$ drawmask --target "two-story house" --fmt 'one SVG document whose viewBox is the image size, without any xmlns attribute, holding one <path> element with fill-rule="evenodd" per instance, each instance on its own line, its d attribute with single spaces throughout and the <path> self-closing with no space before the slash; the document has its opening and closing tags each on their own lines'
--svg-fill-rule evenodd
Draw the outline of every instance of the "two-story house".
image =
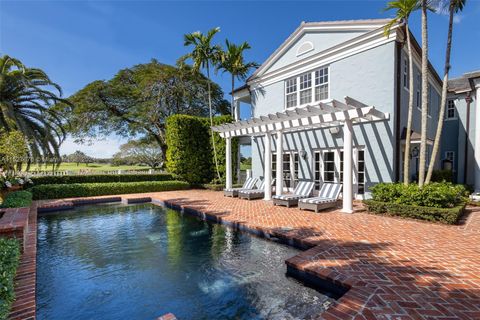
<svg viewBox="0 0 480 320">
<path fill-rule="evenodd" d="M 421 48 L 413 36 L 414 60 L 409 62 L 404 29 L 401 25 L 394 25 L 388 38 L 384 33 L 385 19 L 302 23 L 233 95 L 237 103 L 236 114 L 239 119 L 239 103 L 251 104 L 252 118 L 230 125 L 213 128 L 226 137 L 241 137 L 241 143 L 251 144 L 253 175 L 270 181 L 276 177 L 277 194 L 292 189 L 299 180 L 313 180 L 318 190 L 323 182 L 340 182 L 344 184 L 344 191 L 356 198 L 368 197 L 369 188 L 376 183 L 402 180 L 403 158 L 407 120 L 409 88 L 409 63 L 414 63 L 414 105 L 411 156 L 411 170 L 407 174 L 413 178 L 418 174 L 418 164 L 421 124 Z M 451 81 L 459 86 L 451 89 L 451 96 L 448 104 L 444 138 L 436 166 L 440 168 L 445 158 L 451 159 L 456 181 L 473 183 L 468 170 L 464 173 L 465 159 L 474 161 L 474 126 L 474 107 L 468 107 L 475 99 L 473 79 L 476 74 Z M 442 82 L 434 68 L 429 64 L 427 158 L 429 160 L 437 125 Z M 471 165 L 469 171 L 475 172 L 475 166 Z M 463 149 L 469 152 L 466 158 Z"/>
</svg>

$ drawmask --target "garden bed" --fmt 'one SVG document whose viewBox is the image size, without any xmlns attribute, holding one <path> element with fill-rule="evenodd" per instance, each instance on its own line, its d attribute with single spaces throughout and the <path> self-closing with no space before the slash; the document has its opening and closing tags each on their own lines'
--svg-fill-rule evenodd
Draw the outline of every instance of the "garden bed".
<svg viewBox="0 0 480 320">
<path fill-rule="evenodd" d="M 371 200 L 364 200 L 364 203 L 370 213 L 404 217 L 448 224 L 455 224 L 463 214 L 465 206 L 464 204 L 449 208 L 443 208 L 419 206 L 409 205 Z"/>
</svg>

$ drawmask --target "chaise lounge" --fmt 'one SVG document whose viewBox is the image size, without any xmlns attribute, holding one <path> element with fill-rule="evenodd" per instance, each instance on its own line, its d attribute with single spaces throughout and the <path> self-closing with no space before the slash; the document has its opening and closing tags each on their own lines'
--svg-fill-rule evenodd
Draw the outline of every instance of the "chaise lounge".
<svg viewBox="0 0 480 320">
<path fill-rule="evenodd" d="M 314 186 L 314 182 L 310 181 L 300 181 L 292 193 L 294 194 L 276 195 L 272 197 L 274 205 L 280 205 L 289 207 L 297 205 L 299 200 L 300 199 L 309 197 L 312 191 Z"/>
<path fill-rule="evenodd" d="M 258 188 L 259 189 L 245 190 L 239 191 L 238 196 L 239 198 L 243 199 L 252 200 L 257 199 L 264 198 L 265 192 L 264 188 L 265 186 L 265 181 L 263 180 Z M 273 179 L 271 185 L 273 186 L 275 183 L 275 179 Z"/>
<path fill-rule="evenodd" d="M 314 210 L 317 214 L 321 210 L 330 208 L 335 207 L 339 196 L 342 189 L 342 184 L 328 183 L 324 183 L 322 186 L 318 196 L 316 197 L 304 199 L 300 199 L 298 203 L 299 209 Z"/>
<path fill-rule="evenodd" d="M 224 189 L 224 196 L 233 197 L 237 197 L 239 192 L 240 191 L 249 190 L 253 189 L 257 182 L 257 178 L 247 178 L 247 179 L 241 188 L 234 188 Z"/>
</svg>

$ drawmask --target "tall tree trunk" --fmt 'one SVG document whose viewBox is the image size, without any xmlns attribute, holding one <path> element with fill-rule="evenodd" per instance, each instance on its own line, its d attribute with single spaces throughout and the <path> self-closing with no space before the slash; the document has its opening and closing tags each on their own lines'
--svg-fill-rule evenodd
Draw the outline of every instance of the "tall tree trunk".
<svg viewBox="0 0 480 320">
<path fill-rule="evenodd" d="M 420 155 L 419 163 L 418 184 L 421 187 L 423 187 L 425 179 L 426 154 L 427 144 L 427 128 L 428 106 L 428 46 L 427 13 L 427 0 L 422 0 L 422 67 L 421 65 L 422 73 L 422 95 L 421 132 Z"/>
<path fill-rule="evenodd" d="M 210 127 L 211 133 L 212 145 L 214 157 L 215 166 L 218 179 L 220 180 L 221 178 L 219 170 L 218 162 L 217 157 L 216 147 L 214 135 L 214 131 L 212 130 L 213 124 L 212 104 L 211 97 L 211 87 L 210 80 L 209 65 L 207 61 L 207 65 L 206 68 L 208 81 L 207 84 L 208 92 L 208 96 L 209 112 L 211 128 Z"/>
<path fill-rule="evenodd" d="M 408 107 L 407 128 L 405 144 L 404 161 L 404 174 L 403 181 L 406 186 L 409 182 L 410 166 L 410 153 L 411 137 L 412 125 L 413 111 L 414 89 L 413 62 L 413 57 L 411 45 L 410 33 L 409 29 L 408 18 L 405 21 L 405 26 L 407 41 L 407 45 L 409 60 L 409 98 Z"/>
<path fill-rule="evenodd" d="M 454 12 L 454 8 L 450 3 L 449 10 L 449 25 L 448 30 L 446 51 L 443 80 L 441 97 L 440 108 L 438 117 L 438 121 L 435 139 L 432 152 L 430 163 L 425 181 L 426 185 L 430 182 L 433 171 L 433 169 L 438 152 L 443 128 L 445 110 L 446 108 L 447 91 L 448 83 L 448 78 L 450 67 L 450 59 L 452 39 L 453 20 Z"/>
</svg>

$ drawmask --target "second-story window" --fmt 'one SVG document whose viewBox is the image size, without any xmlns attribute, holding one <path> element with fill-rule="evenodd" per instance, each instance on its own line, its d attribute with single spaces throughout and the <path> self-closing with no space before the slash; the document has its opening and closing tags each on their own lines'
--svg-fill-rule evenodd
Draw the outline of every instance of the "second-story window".
<svg viewBox="0 0 480 320">
<path fill-rule="evenodd" d="M 287 79 L 285 82 L 285 94 L 286 108 L 302 106 L 306 105 L 310 103 L 328 99 L 329 97 L 329 70 L 327 66 L 301 75 L 293 78 Z"/>
<path fill-rule="evenodd" d="M 408 90 L 409 90 L 409 62 L 407 58 L 405 58 L 404 61 L 403 79 L 404 88 Z"/>
<path fill-rule="evenodd" d="M 421 109 L 421 86 L 422 82 L 421 75 L 419 72 L 417 75 L 416 96 L 416 104 L 417 108 Z"/>
<path fill-rule="evenodd" d="M 455 117 L 455 104 L 454 100 L 448 100 L 447 102 L 445 118 L 448 119 L 454 119 Z"/>
<path fill-rule="evenodd" d="M 312 80 L 312 75 L 311 73 L 307 73 L 300 76 L 300 105 L 306 104 L 311 102 L 312 98 L 312 92 L 311 87 L 312 89 L 312 83 L 311 78 Z"/>
<path fill-rule="evenodd" d="M 286 104 L 287 108 L 293 107 L 297 106 L 297 86 L 296 82 L 297 80 L 298 79 L 294 78 L 292 79 L 288 79 L 286 82 Z"/>
</svg>

